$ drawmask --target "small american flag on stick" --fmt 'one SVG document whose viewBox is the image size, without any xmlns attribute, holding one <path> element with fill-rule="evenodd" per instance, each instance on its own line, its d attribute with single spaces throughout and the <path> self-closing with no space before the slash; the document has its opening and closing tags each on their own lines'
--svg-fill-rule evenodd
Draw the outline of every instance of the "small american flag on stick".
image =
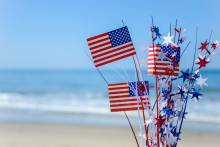
<svg viewBox="0 0 220 147">
<path fill-rule="evenodd" d="M 148 96 L 149 96 L 148 91 L 148 87 L 149 85 L 147 81 L 142 81 L 144 82 L 128 82 L 120 83 L 108 84 L 109 96 L 110 106 L 111 112 L 129 111 L 138 110 L 150 109 L 150 104 Z"/>
<path fill-rule="evenodd" d="M 135 55 L 136 54 L 130 35 L 127 27 L 126 26 L 121 28 L 105 33 L 92 37 L 88 38 L 87 40 L 94 63 L 96 67 L 99 67 L 112 62 L 123 59 L 124 58 Z"/>
<path fill-rule="evenodd" d="M 154 75 L 173 76 L 178 76 L 179 72 L 180 51 L 180 48 L 178 47 L 173 46 L 169 45 L 168 46 L 160 45 L 154 45 L 149 48 L 148 57 L 148 72 L 150 75 Z"/>
</svg>

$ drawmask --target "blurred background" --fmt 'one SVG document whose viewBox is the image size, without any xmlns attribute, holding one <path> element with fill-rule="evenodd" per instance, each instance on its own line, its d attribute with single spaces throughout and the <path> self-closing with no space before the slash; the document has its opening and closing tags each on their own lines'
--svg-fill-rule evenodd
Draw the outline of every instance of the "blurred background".
<svg viewBox="0 0 220 147">
<path fill-rule="evenodd" d="M 155 79 L 147 74 L 147 50 L 150 43 L 150 34 L 151 16 L 154 16 L 154 22 L 160 29 L 162 35 L 167 35 L 171 23 L 173 29 L 177 18 L 178 20 L 178 27 L 186 28 L 185 36 L 187 40 L 192 41 L 188 49 L 184 54 L 181 60 L 181 69 L 191 68 L 195 43 L 195 31 L 198 26 L 198 47 L 202 41 L 204 41 L 209 38 L 211 30 L 213 30 L 212 41 L 220 40 L 220 21 L 218 18 L 218 9 L 220 2 L 217 0 L 196 0 L 192 1 L 188 0 L 179 2 L 172 0 L 168 1 L 152 0 L 148 0 L 128 1 L 124 0 L 118 1 L 115 0 L 107 1 L 96 0 L 92 1 L 86 0 L 76 1 L 66 0 L 62 1 L 56 0 L 22 0 L 18 1 L 14 0 L 0 0 L 0 7 L 0 118 L 0 135 L 2 146 L 20 146 L 31 145 L 25 141 L 28 134 L 35 131 L 27 132 L 22 141 L 22 138 L 16 140 L 16 132 L 24 132 L 28 129 L 22 124 L 53 124 L 68 125 L 103 126 L 110 126 L 128 129 L 128 125 L 122 113 L 110 113 L 107 92 L 107 87 L 104 81 L 94 67 L 88 56 L 89 52 L 86 41 L 87 38 L 123 26 L 122 21 L 128 26 L 141 63 L 141 69 L 145 80 L 149 80 L 153 86 Z M 208 87 L 203 91 L 204 95 L 199 102 L 191 101 L 187 110 L 189 113 L 184 124 L 184 130 L 190 132 L 220 133 L 220 101 L 219 97 L 220 91 L 220 55 L 218 49 L 206 69 L 202 71 L 203 77 L 208 78 Z M 109 82 L 126 81 L 131 81 L 135 80 L 135 74 L 133 61 L 129 58 L 107 66 L 101 69 Z M 41 140 L 42 144 L 32 144 L 32 146 L 66 146 L 60 143 L 48 144 Z M 132 119 L 132 123 L 137 124 L 136 113 L 129 113 Z M 80 146 L 81 141 L 76 145 L 73 138 L 72 142 L 62 141 L 67 142 L 67 146 Z M 72 127 L 72 137 L 77 129 Z M 151 91 L 151 100 L 154 101 L 154 95 Z M 8 132 L 8 136 L 1 134 L 3 131 Z M 13 124 L 23 125 L 17 127 Z M 54 128 L 47 132 L 53 132 Z M 24 128 L 20 131 L 18 128 Z"/>
</svg>

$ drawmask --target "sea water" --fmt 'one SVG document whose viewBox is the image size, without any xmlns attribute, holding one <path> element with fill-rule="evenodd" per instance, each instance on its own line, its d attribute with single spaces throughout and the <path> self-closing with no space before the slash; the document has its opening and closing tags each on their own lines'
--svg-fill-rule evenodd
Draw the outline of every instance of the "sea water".
<svg viewBox="0 0 220 147">
<path fill-rule="evenodd" d="M 43 123 L 70 123 L 102 125 L 122 125 L 120 126 L 128 125 L 122 113 L 111 113 L 109 107 L 106 82 L 101 77 L 96 70 L 20 70 L 0 70 L 0 122 L 20 122 Z M 207 82 L 208 86 L 202 91 L 203 95 L 199 102 L 195 102 L 194 100 L 190 100 L 187 108 L 186 127 L 189 126 L 200 129 L 205 127 L 206 128 L 214 130 L 220 130 L 220 85 L 220 70 L 207 70 L 202 72 L 203 77 L 209 77 Z M 112 83 L 117 82 L 131 81 L 135 80 L 135 71 L 130 70 L 124 71 L 114 71 L 108 70 L 102 72 L 108 82 Z M 149 80 L 151 88 L 154 84 L 154 78 L 149 76 L 144 70 L 142 74 L 145 80 Z M 133 122 L 137 123 L 136 111 L 127 114 L 132 117 Z M 155 100 L 153 87 L 150 91 L 150 98 L 152 102 Z"/>
</svg>

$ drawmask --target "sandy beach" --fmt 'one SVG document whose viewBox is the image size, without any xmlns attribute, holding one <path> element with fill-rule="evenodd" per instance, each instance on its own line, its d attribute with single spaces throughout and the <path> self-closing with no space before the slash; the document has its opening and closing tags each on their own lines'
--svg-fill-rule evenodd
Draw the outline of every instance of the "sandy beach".
<svg viewBox="0 0 220 147">
<path fill-rule="evenodd" d="M 18 124 L 12 123 L 14 124 L 0 124 L 0 147 L 88 147 L 86 146 L 95 147 L 135 147 L 135 143 L 131 133 L 128 128 L 124 128 L 108 126 L 90 126 L 86 125 L 60 124 Z M 179 142 L 179 147 L 194 147 L 198 146 L 203 147 L 219 147 L 220 142 L 219 137 L 220 139 L 220 134 L 206 133 L 184 132 L 182 137 L 182 141 Z"/>
</svg>

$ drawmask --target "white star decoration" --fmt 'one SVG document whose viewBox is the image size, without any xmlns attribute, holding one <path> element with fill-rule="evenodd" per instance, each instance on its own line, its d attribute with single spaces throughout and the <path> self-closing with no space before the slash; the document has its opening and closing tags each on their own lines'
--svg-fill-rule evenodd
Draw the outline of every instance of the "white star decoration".
<svg viewBox="0 0 220 147">
<path fill-rule="evenodd" d="M 202 78 L 202 75 L 200 75 L 199 78 L 196 79 L 196 83 L 202 88 L 204 87 L 202 86 L 208 86 L 206 82 L 207 80 L 207 78 Z"/>
<path fill-rule="evenodd" d="M 220 41 L 216 40 L 214 43 L 218 46 L 220 45 Z"/>
<path fill-rule="evenodd" d="M 170 45 L 175 45 L 172 40 L 173 40 L 174 36 L 171 36 L 169 32 L 167 36 L 163 36 L 164 41 L 163 42 L 162 44 L 166 44 L 167 45 L 172 44 Z"/>
</svg>

